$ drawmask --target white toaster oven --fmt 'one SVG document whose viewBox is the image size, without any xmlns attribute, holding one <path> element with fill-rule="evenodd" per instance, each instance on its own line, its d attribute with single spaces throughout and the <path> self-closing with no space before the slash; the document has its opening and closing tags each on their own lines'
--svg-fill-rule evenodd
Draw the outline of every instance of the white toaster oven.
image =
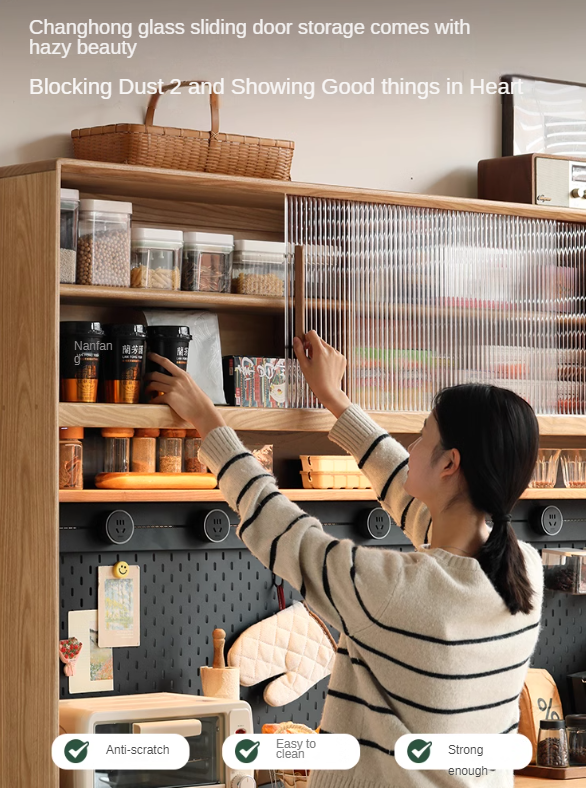
<svg viewBox="0 0 586 788">
<path fill-rule="evenodd" d="M 59 702 L 59 718 L 60 734 L 112 734 L 139 733 L 142 723 L 157 722 L 156 733 L 184 733 L 190 728 L 185 722 L 194 721 L 194 731 L 201 731 L 196 735 L 186 736 L 190 749 L 189 761 L 182 769 L 141 771 L 135 770 L 62 770 L 60 774 L 60 788 L 212 788 L 255 788 L 254 772 L 242 769 L 237 772 L 226 766 L 222 759 L 222 744 L 229 735 L 240 733 L 253 733 L 251 707 L 245 701 L 168 693 L 153 693 L 128 696 L 92 697 L 80 699 L 63 700 Z M 150 726 L 143 726 L 146 733 Z"/>
</svg>

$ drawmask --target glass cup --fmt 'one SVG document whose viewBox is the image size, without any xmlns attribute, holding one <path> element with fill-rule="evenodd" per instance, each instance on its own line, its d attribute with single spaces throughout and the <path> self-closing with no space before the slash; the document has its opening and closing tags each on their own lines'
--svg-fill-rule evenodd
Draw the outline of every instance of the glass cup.
<svg viewBox="0 0 586 788">
<path fill-rule="evenodd" d="M 540 449 L 531 480 L 529 484 L 529 488 L 553 488 L 556 483 L 558 468 L 558 463 L 561 451 L 560 449 Z"/>
<path fill-rule="evenodd" d="M 562 464 L 562 471 L 564 483 L 566 487 L 575 488 L 586 488 L 586 449 L 564 449 L 561 460 Z"/>
</svg>

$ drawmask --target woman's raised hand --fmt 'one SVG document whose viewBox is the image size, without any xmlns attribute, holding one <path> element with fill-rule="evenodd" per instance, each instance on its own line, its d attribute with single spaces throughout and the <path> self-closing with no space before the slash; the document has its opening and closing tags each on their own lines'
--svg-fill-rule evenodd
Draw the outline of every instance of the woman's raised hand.
<svg viewBox="0 0 586 788">
<path fill-rule="evenodd" d="M 340 352 L 320 338 L 316 331 L 312 330 L 304 335 L 304 340 L 295 337 L 293 341 L 293 348 L 304 376 L 311 390 L 321 403 L 338 418 L 352 403 L 341 389 L 341 382 L 344 376 L 347 364 L 346 359 Z"/>
</svg>

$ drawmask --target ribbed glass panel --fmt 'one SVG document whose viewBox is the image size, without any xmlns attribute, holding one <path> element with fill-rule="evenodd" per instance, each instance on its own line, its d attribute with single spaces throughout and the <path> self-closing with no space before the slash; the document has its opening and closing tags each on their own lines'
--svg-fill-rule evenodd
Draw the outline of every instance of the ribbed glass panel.
<svg viewBox="0 0 586 788">
<path fill-rule="evenodd" d="M 344 387 L 351 399 L 368 410 L 429 411 L 435 393 L 443 387 L 465 382 L 487 382 L 512 389 L 528 400 L 539 414 L 585 413 L 586 317 L 584 308 L 586 228 L 582 225 L 510 216 L 289 196 L 286 231 L 288 247 L 287 297 L 292 297 L 294 284 L 293 254 L 296 244 L 306 248 L 305 325 L 347 356 L 348 366 Z M 286 341 L 290 378 L 288 401 L 289 407 L 318 407 L 318 403 L 304 383 L 292 353 L 293 311 L 286 311 Z"/>
</svg>

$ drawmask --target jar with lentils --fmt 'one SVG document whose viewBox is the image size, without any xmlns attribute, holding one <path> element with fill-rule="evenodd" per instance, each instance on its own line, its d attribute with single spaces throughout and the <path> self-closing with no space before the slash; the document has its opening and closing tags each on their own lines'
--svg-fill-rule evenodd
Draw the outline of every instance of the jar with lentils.
<svg viewBox="0 0 586 788">
<path fill-rule="evenodd" d="M 80 201 L 79 212 L 79 233 L 77 253 L 77 284 L 130 287 L 130 247 L 131 243 L 130 230 L 132 207 L 131 203 L 113 201 L 84 199 Z"/>
</svg>

